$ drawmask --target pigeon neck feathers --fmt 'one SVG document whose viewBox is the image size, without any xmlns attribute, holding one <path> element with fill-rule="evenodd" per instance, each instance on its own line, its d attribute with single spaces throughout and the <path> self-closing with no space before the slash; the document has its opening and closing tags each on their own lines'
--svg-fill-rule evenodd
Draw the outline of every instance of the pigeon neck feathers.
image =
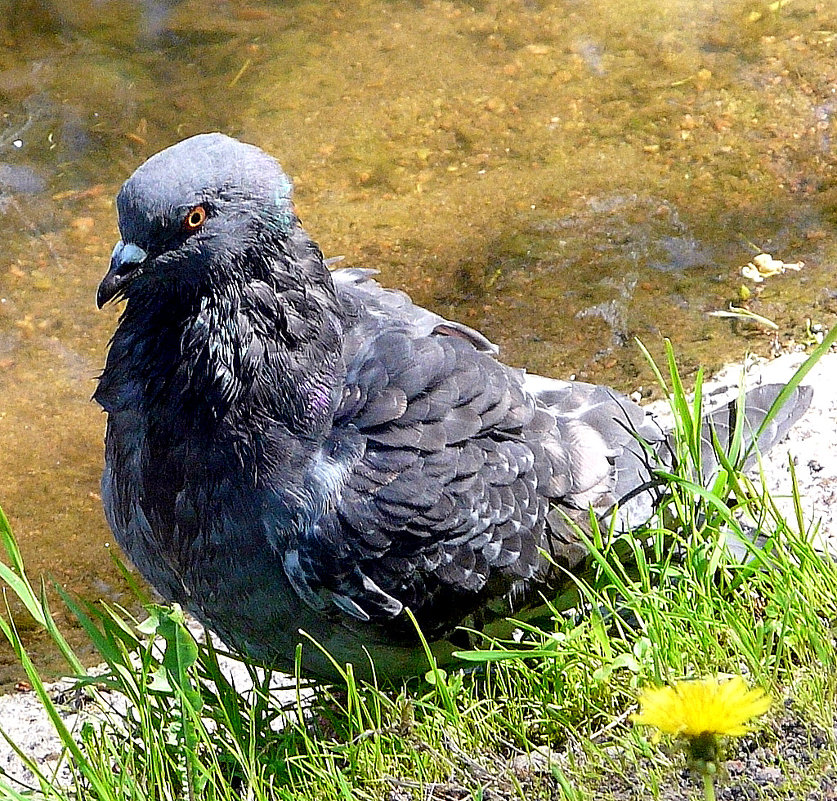
<svg viewBox="0 0 837 801">
<path fill-rule="evenodd" d="M 143 405 L 151 420 L 170 421 L 174 429 L 188 430 L 190 422 L 214 426 L 232 413 L 283 421 L 294 433 L 308 435 L 327 434 L 343 380 L 341 309 L 325 267 L 315 283 L 312 279 L 311 262 L 322 262 L 315 245 L 299 229 L 293 254 L 277 254 L 265 264 L 243 257 L 240 281 L 188 299 L 154 296 L 129 301 L 114 337 L 96 398 L 109 411 L 122 386 L 141 387 Z M 245 281 L 242 269 L 246 264 L 252 273 Z"/>
</svg>

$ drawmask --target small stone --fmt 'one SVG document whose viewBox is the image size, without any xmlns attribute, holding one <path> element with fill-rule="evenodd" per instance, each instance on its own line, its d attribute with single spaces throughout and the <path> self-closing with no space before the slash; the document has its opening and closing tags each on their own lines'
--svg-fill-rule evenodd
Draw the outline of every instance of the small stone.
<svg viewBox="0 0 837 801">
<path fill-rule="evenodd" d="M 756 782 L 760 784 L 780 784 L 784 779 L 784 775 L 780 769 L 772 766 L 768 766 L 757 769 L 754 776 Z"/>
</svg>

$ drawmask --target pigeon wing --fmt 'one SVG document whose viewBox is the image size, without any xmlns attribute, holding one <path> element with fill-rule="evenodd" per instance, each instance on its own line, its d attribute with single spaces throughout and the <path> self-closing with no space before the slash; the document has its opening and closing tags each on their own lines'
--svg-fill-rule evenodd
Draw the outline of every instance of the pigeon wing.
<svg viewBox="0 0 837 801">
<path fill-rule="evenodd" d="M 321 517 L 316 526 L 298 541 L 289 575 L 304 597 L 328 598 L 342 610 L 360 619 L 392 619 L 407 605 L 433 630 L 461 620 L 465 611 L 489 595 L 506 593 L 515 582 L 531 578 L 540 566 L 547 500 L 538 485 L 551 478 L 550 458 L 539 439 L 555 426 L 553 418 L 523 389 L 523 373 L 506 367 L 462 337 L 444 332 L 416 338 L 406 331 L 386 330 L 365 341 L 349 360 L 343 400 L 335 416 L 330 445 L 334 454 L 351 453 L 332 512 Z"/>
</svg>

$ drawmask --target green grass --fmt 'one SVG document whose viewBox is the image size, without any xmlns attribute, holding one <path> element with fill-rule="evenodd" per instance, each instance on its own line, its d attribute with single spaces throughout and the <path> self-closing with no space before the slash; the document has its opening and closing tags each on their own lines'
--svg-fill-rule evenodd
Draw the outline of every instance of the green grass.
<svg viewBox="0 0 837 801">
<path fill-rule="evenodd" d="M 298 670 L 294 689 L 282 702 L 257 666 L 246 666 L 255 689 L 241 694 L 225 679 L 215 647 L 194 641 L 179 609 L 145 604 L 150 616 L 140 624 L 122 609 L 80 602 L 60 591 L 61 600 L 79 620 L 105 667 L 101 675 L 90 676 L 54 624 L 44 587 L 32 587 L 5 517 L 0 513 L 0 538 L 7 557 L 0 576 L 54 641 L 96 712 L 70 732 L 8 615 L 0 625 L 60 736 L 72 782 L 63 787 L 33 764 L 36 779 L 31 789 L 2 783 L 0 796 L 14 798 L 155 800 L 160 799 L 312 799 L 534 799 L 679 798 L 683 758 L 673 743 L 654 743 L 651 733 L 634 727 L 629 719 L 638 689 L 647 684 L 720 673 L 739 674 L 770 691 L 777 700 L 764 725 L 729 752 L 774 754 L 784 782 L 760 786 L 746 770 L 719 782 L 755 788 L 749 797 L 805 798 L 833 767 L 836 676 L 837 565 L 814 550 L 798 496 L 794 519 L 784 520 L 772 500 L 736 469 L 742 439 L 708 488 L 699 484 L 698 401 L 688 401 L 670 354 L 667 375 L 658 378 L 671 394 L 678 434 L 679 469 L 665 475 L 666 487 L 659 513 L 643 529 L 629 536 L 600 530 L 594 519 L 587 540 L 591 555 L 589 573 L 577 582 L 578 604 L 568 612 L 548 608 L 538 623 L 521 623 L 522 640 L 485 642 L 481 649 L 460 655 L 473 672 L 440 671 L 428 662 L 428 676 L 385 689 L 356 681 L 348 665 L 340 685 L 307 687 Z M 755 521 L 761 544 L 744 563 L 730 556 L 727 543 L 751 538 L 742 520 Z M 784 749 L 791 732 L 808 746 Z M 836 329 L 813 358 L 837 339 Z"/>
</svg>

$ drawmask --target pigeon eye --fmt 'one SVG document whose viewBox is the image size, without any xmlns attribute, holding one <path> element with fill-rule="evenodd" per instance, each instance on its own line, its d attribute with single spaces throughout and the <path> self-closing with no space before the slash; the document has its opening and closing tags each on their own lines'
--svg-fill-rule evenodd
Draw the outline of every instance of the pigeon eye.
<svg viewBox="0 0 837 801">
<path fill-rule="evenodd" d="M 183 224 L 186 231 L 193 232 L 197 230 L 202 226 L 206 219 L 207 215 L 206 209 L 202 205 L 198 205 L 190 210 L 186 216 L 185 216 Z"/>
</svg>

